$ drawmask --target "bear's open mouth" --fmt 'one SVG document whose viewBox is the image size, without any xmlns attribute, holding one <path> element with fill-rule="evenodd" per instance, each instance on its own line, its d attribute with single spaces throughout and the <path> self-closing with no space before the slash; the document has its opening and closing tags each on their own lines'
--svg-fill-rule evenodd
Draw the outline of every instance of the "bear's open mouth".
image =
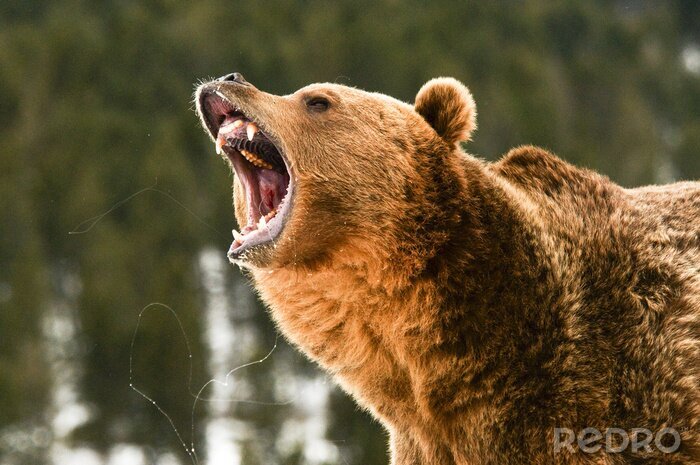
<svg viewBox="0 0 700 465">
<path fill-rule="evenodd" d="M 203 93 L 200 97 L 200 108 L 207 127 L 215 141 L 216 151 L 229 161 L 242 187 L 247 209 L 247 224 L 242 226 L 241 232 L 233 230 L 234 240 L 227 254 L 231 260 L 242 258 L 243 253 L 256 246 L 274 241 L 281 233 L 291 206 L 292 182 L 289 166 L 284 156 L 266 133 L 260 129 L 260 125 L 216 91 Z"/>
</svg>

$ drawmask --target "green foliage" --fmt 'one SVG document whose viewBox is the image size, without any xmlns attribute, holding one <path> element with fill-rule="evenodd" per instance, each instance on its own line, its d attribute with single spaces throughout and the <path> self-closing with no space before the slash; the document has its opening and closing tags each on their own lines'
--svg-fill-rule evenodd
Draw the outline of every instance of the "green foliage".
<svg viewBox="0 0 700 465">
<path fill-rule="evenodd" d="M 467 150 L 492 160 L 516 144 L 541 144 L 573 162 L 599 169 L 626 186 L 700 177 L 700 76 L 683 67 L 682 50 L 700 42 L 698 2 L 687 0 L 654 4 L 638 0 L 603 2 L 546 1 L 514 2 L 361 0 L 354 2 L 298 1 L 260 2 L 198 1 L 9 1 L 0 8 L 0 290 L 0 429 L 29 421 L 46 422 L 50 385 L 41 322 L 48 305 L 60 292 L 52 276 L 69 270 L 82 282 L 76 308 L 84 372 L 80 378 L 81 394 L 93 409 L 93 419 L 75 433 L 73 440 L 101 449 L 123 440 L 173 452 L 186 458 L 165 417 L 128 388 L 130 343 L 140 310 L 152 302 L 163 302 L 176 308 L 194 350 L 194 388 L 208 380 L 201 331 L 202 296 L 196 265 L 199 251 L 210 245 L 225 253 L 234 221 L 230 198 L 231 177 L 196 121 L 190 98 L 196 81 L 238 70 L 263 90 L 286 94 L 310 82 L 332 81 L 387 93 L 410 102 L 422 83 L 434 76 L 451 75 L 465 82 L 474 92 L 479 112 L 479 129 Z M 187 385 L 187 354 L 173 321 L 160 314 L 145 321 L 138 339 L 136 368 L 139 379 L 181 430 L 188 434 L 192 401 Z M 340 394 L 334 394 L 330 409 L 331 425 L 328 433 L 348 463 L 386 463 L 384 434 Z M 235 409 L 257 432 L 244 446 L 245 463 L 267 463 L 260 447 L 272 445 L 291 406 L 247 405 Z M 250 381 L 261 396 L 271 398 L 276 363 L 250 369 Z M 260 308 L 251 318 L 262 340 L 259 357 L 276 334 L 265 312 Z M 316 371 L 285 345 L 276 353 L 302 374 Z M 240 299 L 242 277 L 231 267 L 226 278 Z M 278 460 L 300 464 L 300 453 Z M 108 210 L 97 222 L 83 222 Z"/>
</svg>

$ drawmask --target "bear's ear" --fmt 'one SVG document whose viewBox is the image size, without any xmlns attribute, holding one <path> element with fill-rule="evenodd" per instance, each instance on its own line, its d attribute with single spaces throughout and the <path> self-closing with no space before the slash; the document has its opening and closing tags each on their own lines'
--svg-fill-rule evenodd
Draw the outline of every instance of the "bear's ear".
<svg viewBox="0 0 700 465">
<path fill-rule="evenodd" d="M 447 143 L 452 144 L 469 140 L 472 132 L 476 127 L 476 107 L 472 96 L 468 89 L 456 79 L 442 77 L 430 80 L 419 90 L 415 102 L 415 109 Z"/>
</svg>

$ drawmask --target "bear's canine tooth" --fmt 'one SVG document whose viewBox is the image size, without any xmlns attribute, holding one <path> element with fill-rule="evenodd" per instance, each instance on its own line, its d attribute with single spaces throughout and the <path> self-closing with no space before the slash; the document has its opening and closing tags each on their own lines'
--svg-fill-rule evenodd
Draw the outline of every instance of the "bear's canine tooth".
<svg viewBox="0 0 700 465">
<path fill-rule="evenodd" d="M 243 235 L 236 230 L 234 228 L 232 231 L 232 234 L 236 242 L 242 242 L 243 240 Z"/>
<path fill-rule="evenodd" d="M 246 128 L 247 137 L 249 141 L 252 141 L 256 132 L 258 131 L 256 124 L 251 122 L 250 124 L 249 122 Z"/>
<path fill-rule="evenodd" d="M 267 222 L 264 216 L 261 216 L 261 217 L 257 225 L 258 229 L 262 229 L 266 227 Z"/>
<path fill-rule="evenodd" d="M 239 120 L 235 120 L 232 124 L 232 127 L 235 129 L 241 127 L 244 123 L 242 119 L 237 119 Z"/>
<path fill-rule="evenodd" d="M 222 149 L 223 147 L 226 143 L 225 139 L 222 137 L 218 137 L 215 146 L 216 144 L 216 153 L 220 155 L 222 153 Z"/>
</svg>

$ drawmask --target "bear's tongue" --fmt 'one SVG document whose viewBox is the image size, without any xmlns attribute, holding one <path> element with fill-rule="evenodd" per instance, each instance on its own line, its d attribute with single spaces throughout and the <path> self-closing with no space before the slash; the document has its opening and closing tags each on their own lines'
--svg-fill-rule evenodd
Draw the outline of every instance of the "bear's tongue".
<svg viewBox="0 0 700 465">
<path fill-rule="evenodd" d="M 249 233 L 268 229 L 267 225 L 270 221 L 277 220 L 276 216 L 287 194 L 290 176 L 273 170 L 251 167 L 250 163 L 244 162 L 240 156 L 238 161 L 233 164 L 238 167 L 236 171 L 245 191 L 248 216 L 247 223 L 242 229 L 240 234 L 234 231 L 234 249 L 242 244 Z M 240 164 L 248 164 L 241 169 Z"/>
<path fill-rule="evenodd" d="M 268 210 L 260 213 L 266 213 L 274 210 L 278 207 L 285 195 L 287 190 L 287 184 L 286 175 L 281 174 L 273 170 L 265 169 L 258 169 L 256 172 L 258 188 L 260 196 L 261 206 L 260 210 Z"/>
</svg>

